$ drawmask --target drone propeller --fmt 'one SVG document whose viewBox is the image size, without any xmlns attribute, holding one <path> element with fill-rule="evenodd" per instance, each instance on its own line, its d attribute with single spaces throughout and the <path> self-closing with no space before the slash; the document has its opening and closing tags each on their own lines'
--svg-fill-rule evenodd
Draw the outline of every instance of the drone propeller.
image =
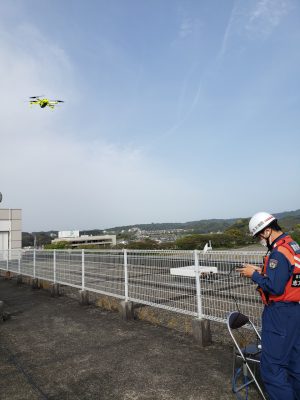
<svg viewBox="0 0 300 400">
<path fill-rule="evenodd" d="M 34 96 L 28 97 L 31 99 L 36 99 L 44 96 L 42 95 L 38 96 Z"/>
<path fill-rule="evenodd" d="M 60 100 L 49 100 L 49 104 L 50 103 L 54 105 L 60 103 L 64 103 L 64 101 Z"/>
</svg>

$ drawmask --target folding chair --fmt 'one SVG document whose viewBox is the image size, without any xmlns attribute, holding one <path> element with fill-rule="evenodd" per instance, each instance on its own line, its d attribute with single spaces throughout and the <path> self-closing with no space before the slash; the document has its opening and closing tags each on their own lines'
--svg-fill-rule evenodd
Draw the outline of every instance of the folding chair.
<svg viewBox="0 0 300 400">
<path fill-rule="evenodd" d="M 227 327 L 235 345 L 234 351 L 233 364 L 232 391 L 236 394 L 239 399 L 242 399 L 239 393 L 244 388 L 246 392 L 246 400 L 248 396 L 248 386 L 253 383 L 256 385 L 263 400 L 267 400 L 260 385 L 255 376 L 256 368 L 260 364 L 261 346 L 261 337 L 258 331 L 250 319 L 245 315 L 239 312 L 231 312 L 227 318 Z M 245 325 L 249 325 L 255 336 L 255 342 L 248 344 L 243 347 L 240 346 L 238 342 L 236 333 L 234 331 L 238 332 L 240 328 L 244 327 Z M 243 376 L 243 383 L 238 387 L 236 387 L 237 379 L 241 373 Z M 237 360 L 241 360 L 243 365 L 239 368 L 237 368 Z M 249 371 L 250 377 L 247 376 Z"/>
</svg>

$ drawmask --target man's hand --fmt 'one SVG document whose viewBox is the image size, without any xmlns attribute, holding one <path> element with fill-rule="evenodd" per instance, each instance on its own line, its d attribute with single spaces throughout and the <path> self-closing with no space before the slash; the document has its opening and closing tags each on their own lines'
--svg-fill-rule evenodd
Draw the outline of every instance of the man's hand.
<svg viewBox="0 0 300 400">
<path fill-rule="evenodd" d="M 254 272 L 256 271 L 261 272 L 261 268 L 255 265 L 249 264 L 243 264 L 243 266 L 242 268 L 238 268 L 237 271 L 240 272 L 241 276 L 248 277 L 246 278 L 251 278 Z"/>
</svg>

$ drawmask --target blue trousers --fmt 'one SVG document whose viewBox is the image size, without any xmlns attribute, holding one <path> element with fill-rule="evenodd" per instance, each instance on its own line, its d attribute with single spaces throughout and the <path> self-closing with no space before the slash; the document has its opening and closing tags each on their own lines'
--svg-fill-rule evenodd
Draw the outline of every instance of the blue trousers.
<svg viewBox="0 0 300 400">
<path fill-rule="evenodd" d="M 300 304 L 296 303 L 290 303 L 276 302 L 264 307 L 262 318 L 262 335 L 261 376 L 270 400 L 300 400 Z"/>
</svg>

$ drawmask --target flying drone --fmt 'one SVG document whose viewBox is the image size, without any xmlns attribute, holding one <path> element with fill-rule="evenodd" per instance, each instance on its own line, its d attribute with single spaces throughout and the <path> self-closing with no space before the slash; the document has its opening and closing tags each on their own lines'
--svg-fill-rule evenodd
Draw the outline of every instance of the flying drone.
<svg viewBox="0 0 300 400">
<path fill-rule="evenodd" d="M 29 97 L 29 104 L 32 105 L 38 105 L 42 108 L 44 108 L 47 106 L 51 108 L 52 109 L 54 109 L 55 106 L 60 103 L 61 103 L 65 102 L 61 100 L 51 100 L 41 96 L 33 96 Z"/>
</svg>

